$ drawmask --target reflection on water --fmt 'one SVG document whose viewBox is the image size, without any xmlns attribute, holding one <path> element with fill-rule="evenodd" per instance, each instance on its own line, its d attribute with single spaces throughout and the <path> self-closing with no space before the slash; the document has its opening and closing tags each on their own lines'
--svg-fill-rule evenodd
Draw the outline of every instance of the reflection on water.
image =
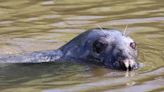
<svg viewBox="0 0 164 92">
<path fill-rule="evenodd" d="M 92 65 L 83 65 L 71 63 L 39 64 L 0 64 L 0 86 L 1 92 L 41 92 L 39 91 L 48 92 L 111 92 L 115 91 L 120 92 L 144 92 L 142 91 L 160 92 L 164 91 L 164 47 L 164 34 L 163 30 L 164 16 L 164 12 L 163 1 L 159 0 L 138 0 L 134 1 L 124 0 L 18 0 L 0 0 L 0 55 L 5 54 L 12 54 L 36 51 L 41 50 L 56 49 L 64 44 L 80 33 L 90 28 L 97 27 L 98 24 L 103 27 L 112 28 L 123 30 L 128 23 L 128 31 L 133 38 L 134 38 L 138 45 L 140 55 L 139 56 L 139 60 L 143 65 L 143 67 L 136 71 L 128 72 L 124 72 L 116 71 Z"/>
</svg>

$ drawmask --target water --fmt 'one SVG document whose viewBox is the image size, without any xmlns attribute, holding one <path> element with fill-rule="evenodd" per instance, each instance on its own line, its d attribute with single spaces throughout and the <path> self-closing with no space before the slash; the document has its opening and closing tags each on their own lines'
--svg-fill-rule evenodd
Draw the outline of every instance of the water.
<svg viewBox="0 0 164 92">
<path fill-rule="evenodd" d="M 152 92 L 164 92 L 164 30 L 164 4 L 163 6 L 164 1 L 160 0 L 0 0 L 0 55 L 8 54 L 12 54 L 36 51 L 54 49 L 56 49 L 66 43 L 74 37 L 88 29 L 100 26 L 110 28 L 114 28 L 124 30 L 126 25 L 128 25 L 128 31 L 134 40 L 137 42 L 139 50 L 139 61 L 142 63 L 143 67 L 136 71 L 128 72 L 124 72 L 112 70 L 97 66 L 93 65 L 89 66 L 71 63 L 56 64 L 32 64 L 26 65 L 18 64 L 0 64 L 0 88 L 1 92 L 71 92 L 137 92 L 141 92 L 145 91 Z"/>
</svg>

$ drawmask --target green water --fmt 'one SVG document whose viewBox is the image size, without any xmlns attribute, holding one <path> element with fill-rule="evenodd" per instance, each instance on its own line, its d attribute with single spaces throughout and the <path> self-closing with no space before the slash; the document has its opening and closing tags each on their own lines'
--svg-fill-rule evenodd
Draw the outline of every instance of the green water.
<svg viewBox="0 0 164 92">
<path fill-rule="evenodd" d="M 71 63 L 67 63 L 59 64 L 60 63 L 48 64 L 21 65 L 13 64 L 0 64 L 0 92 L 146 92 L 164 92 L 164 1 L 160 0 L 0 0 L 0 55 L 8 54 L 12 54 L 36 51 L 56 49 L 66 43 L 74 37 L 88 29 L 100 26 L 110 28 L 115 28 L 120 30 L 124 30 L 126 25 L 129 25 L 127 30 L 131 36 L 136 42 L 138 44 L 139 54 L 139 61 L 142 63 L 143 67 L 136 71 L 130 72 L 124 72 L 116 71 L 93 65 L 88 66 L 84 65 Z"/>
</svg>

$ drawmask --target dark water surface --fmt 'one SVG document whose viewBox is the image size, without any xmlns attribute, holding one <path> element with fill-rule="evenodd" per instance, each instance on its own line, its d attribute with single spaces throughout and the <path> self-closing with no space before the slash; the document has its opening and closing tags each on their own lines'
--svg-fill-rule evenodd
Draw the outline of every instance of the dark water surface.
<svg viewBox="0 0 164 92">
<path fill-rule="evenodd" d="M 136 71 L 130 72 L 126 72 L 116 71 L 97 66 L 91 65 L 90 66 L 71 63 L 56 64 L 33 64 L 29 65 L 5 64 L 0 64 L 0 92 L 145 92 L 143 91 L 152 92 L 164 92 L 164 0 L 0 0 L 0 55 L 5 54 L 12 54 L 36 51 L 44 50 L 55 49 L 61 46 L 67 42 L 80 33 L 88 29 L 100 26 L 110 28 L 114 28 L 124 30 L 126 25 L 128 25 L 128 31 L 133 38 L 134 38 L 138 45 L 140 55 L 139 56 L 139 60 L 143 65 L 143 67 Z"/>
</svg>

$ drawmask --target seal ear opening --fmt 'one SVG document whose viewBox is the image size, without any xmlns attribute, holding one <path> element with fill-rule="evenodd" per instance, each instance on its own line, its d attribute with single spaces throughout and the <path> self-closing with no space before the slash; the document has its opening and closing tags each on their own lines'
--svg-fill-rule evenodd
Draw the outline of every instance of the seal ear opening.
<svg viewBox="0 0 164 92">
<path fill-rule="evenodd" d="M 106 48 L 108 44 L 105 37 L 102 37 L 98 39 L 93 42 L 93 51 L 97 53 L 102 53 Z"/>
</svg>

